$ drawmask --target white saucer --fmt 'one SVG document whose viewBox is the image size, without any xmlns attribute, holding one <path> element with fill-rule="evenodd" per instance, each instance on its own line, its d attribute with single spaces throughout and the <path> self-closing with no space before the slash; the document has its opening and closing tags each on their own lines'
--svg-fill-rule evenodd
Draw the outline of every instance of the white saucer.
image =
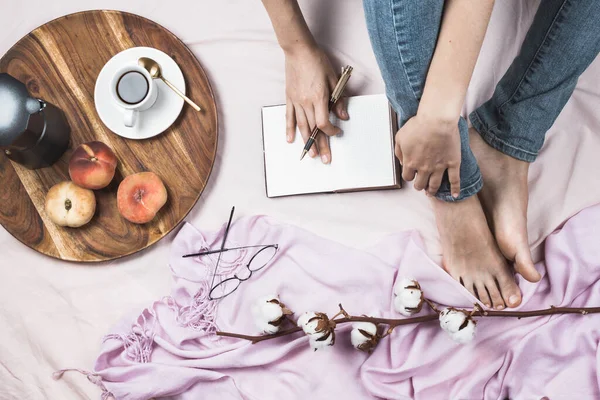
<svg viewBox="0 0 600 400">
<path fill-rule="evenodd" d="M 182 71 L 174 60 L 162 51 L 153 48 L 143 47 L 135 47 L 123 51 L 111 58 L 103 68 L 97 78 L 94 97 L 96 109 L 102 121 L 111 131 L 120 136 L 131 139 L 146 139 L 158 135 L 170 127 L 177 119 L 183 107 L 185 101 L 158 79 L 154 80 L 158 87 L 158 96 L 156 102 L 150 109 L 140 112 L 134 127 L 125 127 L 123 120 L 123 111 L 115 102 L 111 96 L 110 85 L 113 74 L 122 66 L 128 64 L 137 64 L 138 59 L 142 57 L 148 57 L 156 61 L 160 64 L 163 76 L 185 94 L 185 81 Z"/>
</svg>

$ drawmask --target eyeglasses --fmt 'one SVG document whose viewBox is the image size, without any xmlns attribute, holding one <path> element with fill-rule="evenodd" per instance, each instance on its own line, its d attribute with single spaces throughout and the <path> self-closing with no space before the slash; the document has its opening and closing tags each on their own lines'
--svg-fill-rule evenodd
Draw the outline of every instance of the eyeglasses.
<svg viewBox="0 0 600 400">
<path fill-rule="evenodd" d="M 242 282 L 249 280 L 252 276 L 254 272 L 258 271 L 270 263 L 278 251 L 278 244 L 264 245 L 256 245 L 228 248 L 224 248 L 235 209 L 233 206 L 224 234 L 223 240 L 221 245 L 221 249 L 217 250 L 207 250 L 202 252 L 184 255 L 183 257 L 201 256 L 219 253 L 210 285 L 211 289 L 208 296 L 210 300 L 219 300 L 233 293 L 240 286 Z M 250 248 L 259 248 L 246 265 L 248 273 L 241 276 L 237 274 L 230 278 L 228 278 L 215 285 L 214 284 L 216 274 L 222 253 L 229 251 Z"/>
<path fill-rule="evenodd" d="M 237 274 L 230 278 L 228 278 L 213 286 L 209 293 L 209 299 L 214 300 L 221 299 L 233 293 L 239 287 L 241 283 L 250 279 L 254 272 L 258 271 L 265 267 L 274 257 L 278 250 L 278 245 L 276 244 L 264 246 L 255 253 L 246 265 L 247 273 L 240 276 Z"/>
</svg>

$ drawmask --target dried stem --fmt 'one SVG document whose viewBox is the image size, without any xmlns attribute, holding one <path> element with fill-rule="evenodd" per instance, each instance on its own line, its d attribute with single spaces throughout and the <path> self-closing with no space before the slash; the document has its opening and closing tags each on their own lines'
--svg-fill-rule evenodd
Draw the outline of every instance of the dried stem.
<svg viewBox="0 0 600 400">
<path fill-rule="evenodd" d="M 424 298 L 423 297 L 423 301 L 428 304 L 431 309 L 438 314 L 440 313 L 440 311 L 430 299 Z"/>
<path fill-rule="evenodd" d="M 479 313 L 480 316 L 482 312 L 485 312 L 485 310 L 483 310 L 479 304 L 475 303 L 473 309 L 468 313 L 469 317 L 471 317 L 478 313 Z"/>
<path fill-rule="evenodd" d="M 390 319 L 359 316 L 352 316 L 331 320 L 337 324 L 340 324 L 352 322 L 370 322 L 377 325 L 380 324 L 390 325 L 390 328 L 398 326 L 438 320 L 438 316 L 434 314 L 429 315 L 402 319 Z M 251 336 L 226 332 L 217 332 L 217 336 L 231 337 L 243 339 L 251 341 L 254 344 L 262 341 L 292 334 L 303 330 L 299 327 L 294 327 L 289 329 L 278 332 L 274 334 L 255 336 Z"/>
<path fill-rule="evenodd" d="M 393 331 L 394 327 L 389 327 L 381 337 L 382 338 L 389 336 Z"/>
<path fill-rule="evenodd" d="M 227 337 L 231 337 L 235 338 L 244 339 L 250 341 L 254 344 L 265 340 L 274 339 L 278 337 L 289 335 L 303 330 L 299 327 L 294 327 L 284 330 L 280 331 L 274 334 L 263 335 L 257 336 L 252 336 L 234 333 L 224 332 L 216 332 L 217 336 Z"/>
<path fill-rule="evenodd" d="M 349 318 L 350 316 L 345 310 L 342 305 L 341 303 L 338 305 L 340 309 L 340 313 L 343 315 L 345 316 L 343 317 Z"/>
<path fill-rule="evenodd" d="M 547 309 L 527 311 L 507 311 L 485 310 L 477 305 L 473 309 L 469 311 L 472 316 L 476 315 L 484 317 L 511 317 L 520 319 L 524 318 L 560 314 L 579 314 L 584 315 L 596 313 L 600 313 L 600 307 L 580 308 L 558 307 L 551 306 Z M 399 319 L 390 319 L 361 316 L 352 316 L 347 313 L 340 304 L 340 311 L 334 318 L 340 315 L 344 315 L 344 318 L 332 319 L 335 324 L 340 324 L 354 322 L 368 322 L 378 325 L 388 325 L 389 327 L 386 332 L 382 337 L 389 335 L 393 330 L 397 326 L 427 322 L 438 320 L 438 314 L 431 314 L 423 316 Z M 254 336 L 225 332 L 217 332 L 217 336 L 238 338 L 250 341 L 254 344 L 263 341 L 293 334 L 303 330 L 299 327 L 293 327 L 273 334 Z M 431 308 L 438 313 L 440 312 L 430 300 L 424 299 Z"/>
<path fill-rule="evenodd" d="M 484 310 L 479 308 L 474 315 L 496 317 L 514 317 L 519 319 L 524 318 L 560 314 L 579 314 L 584 315 L 596 313 L 600 313 L 600 307 L 577 308 L 561 307 L 550 306 L 548 309 L 525 311 L 506 311 Z"/>
</svg>

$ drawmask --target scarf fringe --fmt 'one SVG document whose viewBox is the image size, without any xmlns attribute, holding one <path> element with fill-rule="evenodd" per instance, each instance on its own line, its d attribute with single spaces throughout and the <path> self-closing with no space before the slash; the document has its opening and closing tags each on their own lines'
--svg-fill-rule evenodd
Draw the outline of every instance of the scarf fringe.
<svg viewBox="0 0 600 400">
<path fill-rule="evenodd" d="M 62 369 L 53 373 L 52 378 L 55 380 L 60 380 L 65 372 L 78 372 L 83 375 L 92 383 L 99 387 L 102 391 L 101 400 L 117 399 L 111 392 L 110 393 L 104 384 L 101 376 L 95 373 L 79 369 Z"/>
<path fill-rule="evenodd" d="M 155 319 L 150 310 L 145 309 L 139 317 L 137 322 L 133 325 L 130 333 L 124 334 L 112 334 L 106 335 L 103 339 L 104 342 L 110 339 L 116 339 L 122 342 L 125 349 L 126 357 L 135 362 L 142 363 L 149 363 L 153 348 L 155 331 L 154 333 L 154 323 Z"/>
</svg>

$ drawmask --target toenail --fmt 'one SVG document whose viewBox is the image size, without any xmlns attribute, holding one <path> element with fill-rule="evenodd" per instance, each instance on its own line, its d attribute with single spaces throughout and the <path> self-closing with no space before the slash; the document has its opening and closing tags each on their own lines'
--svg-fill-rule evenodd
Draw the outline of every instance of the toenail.
<svg viewBox="0 0 600 400">
<path fill-rule="evenodd" d="M 504 306 L 502 305 L 498 305 L 497 304 L 496 309 L 500 310 L 504 308 Z"/>
<path fill-rule="evenodd" d="M 509 302 L 512 306 L 513 305 L 517 304 L 519 300 L 519 297 L 516 295 L 512 295 L 511 297 L 510 295 Z"/>
</svg>

